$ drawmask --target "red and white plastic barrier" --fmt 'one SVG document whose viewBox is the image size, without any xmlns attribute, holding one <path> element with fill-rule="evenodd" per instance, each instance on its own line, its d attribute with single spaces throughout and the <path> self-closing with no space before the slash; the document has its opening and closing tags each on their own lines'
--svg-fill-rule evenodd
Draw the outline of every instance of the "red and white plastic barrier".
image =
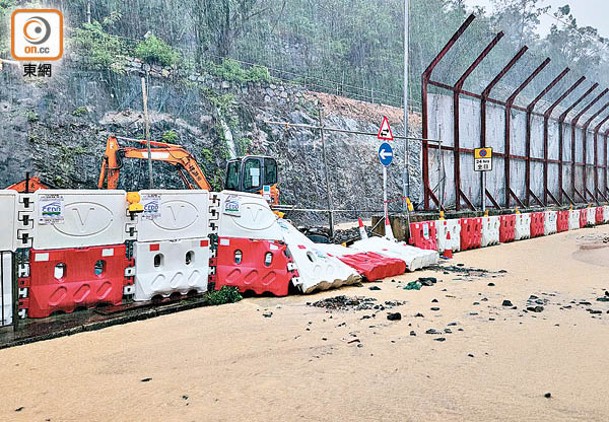
<svg viewBox="0 0 609 422">
<path fill-rule="evenodd" d="M 596 208 L 591 207 L 587 207 L 589 208 L 586 208 L 586 225 L 593 226 L 596 224 Z"/>
<path fill-rule="evenodd" d="M 40 250 L 97 246 L 123 243 L 127 240 L 135 240 L 135 228 L 136 220 L 131 220 L 126 212 L 126 192 L 117 190 L 38 190 L 33 195 L 34 207 L 33 248 Z"/>
<path fill-rule="evenodd" d="M 28 290 L 28 296 L 19 299 L 19 312 L 25 311 L 30 318 L 44 318 L 56 312 L 70 313 L 79 308 L 85 308 L 103 304 L 118 305 L 122 303 L 124 287 L 133 284 L 133 280 L 127 274 L 132 262 L 126 258 L 126 247 L 122 245 L 97 246 L 82 248 L 71 248 L 51 250 L 30 249 L 30 262 L 29 277 L 19 277 L 19 288 Z"/>
<path fill-rule="evenodd" d="M 461 242 L 460 240 L 461 226 L 458 219 L 441 219 L 435 221 L 436 227 L 436 235 L 438 251 L 441 253 L 449 249 L 455 252 L 461 251 Z M 450 240 L 448 234 L 450 231 Z"/>
<path fill-rule="evenodd" d="M 482 217 L 482 229 L 481 246 L 485 247 L 493 245 L 496 245 L 500 243 L 500 216 L 490 216 L 488 217 Z"/>
<path fill-rule="evenodd" d="M 588 212 L 587 208 L 585 208 L 579 210 L 580 217 L 579 224 L 580 228 L 585 228 L 588 223 Z"/>
<path fill-rule="evenodd" d="M 215 268 L 215 274 L 211 278 L 215 283 L 216 289 L 226 286 L 233 286 L 244 292 L 249 290 L 259 294 L 268 292 L 278 296 L 287 296 L 291 279 L 297 275 L 293 273 L 295 267 L 287 254 L 287 248 L 283 240 L 283 233 L 277 221 L 277 217 L 271 210 L 265 199 L 259 195 L 225 191 L 219 194 L 218 244 L 215 258 L 210 261 Z"/>
<path fill-rule="evenodd" d="M 402 274 L 406 271 L 406 264 L 404 260 L 382 255 L 372 252 L 359 252 L 355 250 L 338 245 L 322 244 L 318 244 L 319 247 L 331 256 L 335 256 L 344 263 L 353 268 L 363 277 L 369 281 L 373 281 Z"/>
<path fill-rule="evenodd" d="M 531 237 L 531 218 L 530 214 L 516 214 L 515 235 L 515 240 L 519 240 L 526 239 Z"/>
<path fill-rule="evenodd" d="M 402 242 L 398 242 L 378 237 L 373 237 L 354 242 L 349 248 L 362 252 L 372 252 L 399 259 L 405 262 L 407 270 L 413 271 L 437 264 L 439 260 L 439 255 L 437 251 L 426 250 L 415 247 Z"/>
<path fill-rule="evenodd" d="M 581 214 L 580 210 L 569 210 L 569 230 L 576 230 L 580 228 L 581 228 L 580 219 Z"/>
<path fill-rule="evenodd" d="M 559 211 L 557 214 L 557 232 L 559 233 L 564 232 L 569 230 L 569 226 L 570 212 L 568 211 Z"/>
<path fill-rule="evenodd" d="M 544 212 L 531 212 L 530 215 L 531 222 L 530 223 L 530 237 L 533 238 L 543 236 L 545 231 L 545 217 Z"/>
<path fill-rule="evenodd" d="M 595 224 L 598 225 L 604 224 L 604 208 L 601 206 L 595 208 Z"/>
<path fill-rule="evenodd" d="M 504 215 L 500 216 L 500 242 L 505 243 L 510 242 L 515 240 L 515 232 L 516 218 L 516 214 L 512 214 L 508 215 Z"/>
<path fill-rule="evenodd" d="M 200 239 L 186 239 L 169 241 L 149 242 L 134 242 L 135 273 L 134 300 L 139 301 L 147 301 L 157 297 L 167 297 L 174 293 L 186 294 L 191 293 L 202 293 L 207 291 L 209 268 L 210 251 L 208 238 Z"/>
<path fill-rule="evenodd" d="M 544 212 L 544 235 L 549 235 L 557 233 L 558 229 L 557 224 L 558 216 L 558 212 L 549 210 Z"/>
<path fill-rule="evenodd" d="M 210 254 L 209 239 L 209 195 L 208 191 L 192 190 L 145 190 L 140 192 L 141 200 L 144 209 L 137 226 L 137 240 L 134 244 L 135 270 L 135 288 L 134 301 L 147 301 L 157 297 L 167 297 L 174 293 L 184 294 L 206 292 L 208 283 Z"/>
<path fill-rule="evenodd" d="M 461 229 L 461 249 L 462 251 L 479 248 L 481 247 L 482 235 L 482 219 L 477 217 L 475 218 L 464 218 L 460 219 Z"/>
<path fill-rule="evenodd" d="M 287 246 L 298 272 L 298 277 L 292 279 L 292 284 L 299 288 L 303 293 L 311 293 L 318 290 L 326 290 L 352 284 L 359 282 L 361 278 L 355 270 L 344 263 L 337 258 L 329 255 L 317 247 L 318 246 L 300 232 L 288 222 L 280 219 L 278 223 L 283 232 L 283 239 Z"/>
<path fill-rule="evenodd" d="M 421 222 L 410 223 L 410 235 L 409 242 L 410 244 L 422 249 L 438 251 L 438 248 L 436 238 L 437 238 L 436 229 L 436 224 L 431 221 L 427 221 Z"/>
</svg>

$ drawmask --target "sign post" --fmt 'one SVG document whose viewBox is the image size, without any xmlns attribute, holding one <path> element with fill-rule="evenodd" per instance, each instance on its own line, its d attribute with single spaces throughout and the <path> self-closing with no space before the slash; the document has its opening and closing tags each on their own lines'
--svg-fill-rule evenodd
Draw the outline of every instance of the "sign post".
<svg viewBox="0 0 609 422">
<path fill-rule="evenodd" d="M 379 146 L 378 155 L 380 162 L 383 166 L 383 189 L 384 211 L 384 217 L 387 218 L 388 216 L 388 209 L 387 186 L 387 168 L 391 163 L 393 159 L 393 149 L 389 143 L 383 142 L 380 147 Z"/>
<path fill-rule="evenodd" d="M 486 203 L 485 199 L 486 189 L 486 173 L 492 170 L 492 148 L 488 147 L 484 148 L 474 148 L 474 171 L 482 172 L 482 184 L 481 197 L 482 211 L 486 211 Z"/>
</svg>

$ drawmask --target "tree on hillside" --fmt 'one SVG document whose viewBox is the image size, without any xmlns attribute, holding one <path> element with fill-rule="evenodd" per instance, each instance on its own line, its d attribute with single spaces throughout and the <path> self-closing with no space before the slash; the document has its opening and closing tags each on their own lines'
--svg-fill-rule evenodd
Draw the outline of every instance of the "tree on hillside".
<svg viewBox="0 0 609 422">
<path fill-rule="evenodd" d="M 248 22 L 266 13 L 270 13 L 271 9 L 281 9 L 281 6 L 273 3 L 263 6 L 259 0 L 192 0 L 192 14 L 194 22 L 194 31 L 196 36 L 198 61 L 204 59 L 204 51 L 209 50 L 214 54 L 222 58 L 228 57 L 233 50 L 234 45 Z"/>
<path fill-rule="evenodd" d="M 535 31 L 540 23 L 540 16 L 550 10 L 550 6 L 540 7 L 540 0 L 492 0 L 496 10 L 492 17 L 493 23 L 503 30 L 512 42 L 516 45 L 520 46 L 525 44 L 529 41 L 539 39 Z"/>
</svg>

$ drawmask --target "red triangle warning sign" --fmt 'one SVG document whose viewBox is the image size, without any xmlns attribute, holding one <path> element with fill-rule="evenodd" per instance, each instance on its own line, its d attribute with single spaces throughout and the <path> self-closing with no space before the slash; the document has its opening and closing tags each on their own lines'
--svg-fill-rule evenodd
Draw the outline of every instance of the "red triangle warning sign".
<svg viewBox="0 0 609 422">
<path fill-rule="evenodd" d="M 394 139 L 391 128 L 390 127 L 389 122 L 386 116 L 384 116 L 380 127 L 377 136 L 378 139 L 388 141 L 393 141 Z"/>
</svg>

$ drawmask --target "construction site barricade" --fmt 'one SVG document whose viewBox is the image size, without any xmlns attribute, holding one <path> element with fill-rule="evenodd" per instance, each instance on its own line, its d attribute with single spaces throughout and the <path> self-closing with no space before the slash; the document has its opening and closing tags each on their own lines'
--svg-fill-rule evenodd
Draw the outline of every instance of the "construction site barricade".
<svg viewBox="0 0 609 422">
<path fill-rule="evenodd" d="M 354 242 L 349 248 L 362 252 L 372 252 L 402 260 L 406 263 L 406 269 L 410 271 L 415 271 L 438 263 L 439 259 L 439 253 L 435 251 L 421 249 L 407 244 L 404 242 L 398 242 L 383 238 L 377 237 L 372 237 Z"/>
<path fill-rule="evenodd" d="M 0 252 L 0 327 L 8 326 L 13 323 L 13 253 L 6 251 L 8 252 Z"/>
<path fill-rule="evenodd" d="M 304 293 L 310 293 L 320 290 L 326 290 L 356 283 L 361 280 L 360 275 L 351 267 L 345 264 L 337 258 L 329 255 L 325 252 L 318 248 L 316 244 L 299 231 L 287 221 L 280 219 L 278 223 L 283 232 L 283 239 L 286 245 L 296 267 L 299 276 L 292 278 L 292 284 Z"/>
<path fill-rule="evenodd" d="M 117 190 L 38 190 L 33 195 L 34 206 L 33 247 L 37 250 L 71 248 L 97 246 L 122 243 L 127 240 L 135 240 L 136 217 L 131 218 L 127 213 L 126 192 Z"/>
<path fill-rule="evenodd" d="M 533 212 L 529 214 L 531 219 L 530 226 L 530 237 L 533 238 L 543 236 L 545 231 L 545 217 L 544 212 Z"/>
<path fill-rule="evenodd" d="M 558 233 L 567 231 L 569 230 L 569 226 L 570 212 L 568 211 L 559 211 L 557 215 L 557 231 Z"/>
<path fill-rule="evenodd" d="M 595 210 L 595 224 L 597 225 L 604 224 L 604 209 L 601 205 L 601 207 L 596 207 Z"/>
<path fill-rule="evenodd" d="M 220 237 L 219 237 L 216 256 L 212 263 L 215 267 L 214 281 L 216 290 L 224 286 L 230 286 L 238 288 L 241 293 L 251 291 L 257 294 L 270 293 L 276 296 L 284 296 L 288 294 L 290 282 L 297 275 L 293 273 L 294 267 L 291 260 L 288 256 L 287 247 L 282 241 Z"/>
<path fill-rule="evenodd" d="M 609 223 L 609 206 L 603 206 L 603 219 L 604 223 Z"/>
<path fill-rule="evenodd" d="M 588 213 L 587 208 L 585 208 L 579 210 L 580 216 L 579 223 L 579 227 L 582 228 L 586 227 L 588 218 Z"/>
<path fill-rule="evenodd" d="M 497 216 L 490 216 L 488 217 L 482 217 L 482 231 L 481 246 L 485 247 L 499 244 L 500 240 L 500 218 Z"/>
<path fill-rule="evenodd" d="M 525 214 L 516 214 L 515 235 L 515 240 L 519 240 L 526 239 L 531 237 L 531 215 L 527 213 Z"/>
<path fill-rule="evenodd" d="M 185 239 L 155 242 L 135 242 L 133 249 L 135 261 L 135 272 L 134 301 L 146 301 L 156 298 L 167 297 L 175 293 L 183 294 L 200 293 L 207 291 L 209 271 L 210 250 L 209 239 L 205 237 L 196 239 Z"/>
<path fill-rule="evenodd" d="M 372 281 L 395 276 L 402 274 L 406 271 L 406 263 L 401 259 L 389 257 L 372 252 L 358 252 L 355 250 L 338 245 L 322 244 L 318 246 L 332 256 L 335 256 L 343 262 L 353 268 L 363 277 L 368 281 Z"/>
<path fill-rule="evenodd" d="M 557 233 L 558 227 L 557 229 L 558 212 L 549 210 L 544 212 L 544 235 L 549 235 Z"/>
<path fill-rule="evenodd" d="M 20 290 L 27 290 L 27 295 L 19 299 L 19 312 L 27 311 L 27 316 L 34 318 L 45 318 L 56 312 L 70 313 L 79 308 L 86 308 L 98 305 L 120 305 L 123 297 L 124 287 L 133 283 L 132 278 L 126 274 L 133 263 L 126 258 L 126 245 L 100 246 L 51 250 L 30 250 L 29 276 L 19 278 L 18 283 Z"/>
<path fill-rule="evenodd" d="M 580 220 L 581 214 L 580 210 L 569 210 L 569 230 L 575 230 L 580 228 Z"/>
<path fill-rule="evenodd" d="M 594 207 L 590 207 L 586 208 L 587 213 L 586 214 L 587 219 L 586 220 L 586 225 L 590 226 L 594 226 L 596 223 L 596 208 Z"/>
<path fill-rule="evenodd" d="M 460 218 L 461 232 L 461 250 L 463 251 L 477 248 L 481 248 L 482 234 L 482 218 Z"/>
<path fill-rule="evenodd" d="M 260 195 L 228 191 L 224 191 L 219 194 L 219 207 L 218 236 L 225 237 L 270 240 L 283 240 L 283 235 L 282 231 L 277 222 L 277 217 L 271 210 L 265 199 Z"/>
<path fill-rule="evenodd" d="M 257 294 L 269 293 L 279 296 L 287 295 L 291 279 L 297 276 L 294 272 L 295 268 L 287 252 L 287 247 L 283 240 L 283 232 L 279 225 L 277 216 L 273 213 L 265 199 L 260 195 L 228 191 L 223 191 L 219 195 L 216 257 L 211 262 L 211 266 L 215 268 L 215 273 L 212 277 L 217 290 L 223 286 L 235 286 L 242 292 L 251 291 Z"/>
<path fill-rule="evenodd" d="M 424 222 L 420 222 L 410 223 L 410 235 L 409 242 L 410 244 L 422 249 L 438 251 L 436 228 L 436 224 L 431 221 L 426 221 Z"/>
<path fill-rule="evenodd" d="M 140 190 L 141 202 L 144 209 L 137 227 L 137 240 L 141 242 L 155 242 L 182 239 L 197 239 L 206 238 L 209 234 L 209 192 L 200 190 Z"/>
<path fill-rule="evenodd" d="M 448 220 L 443 219 L 435 221 L 436 229 L 437 250 L 442 253 L 444 251 L 450 249 L 454 252 L 460 251 L 461 246 L 460 237 L 461 226 L 458 219 L 450 219 Z M 447 240 L 447 235 L 450 231 L 450 240 Z"/>
<path fill-rule="evenodd" d="M 515 240 L 515 236 L 516 214 L 511 214 L 509 215 L 504 215 L 500 216 L 500 243 L 507 243 Z"/>
<path fill-rule="evenodd" d="M 18 209 L 19 197 L 18 192 L 11 190 L 0 190 L 0 251 L 15 251 L 17 247 Z"/>
</svg>

